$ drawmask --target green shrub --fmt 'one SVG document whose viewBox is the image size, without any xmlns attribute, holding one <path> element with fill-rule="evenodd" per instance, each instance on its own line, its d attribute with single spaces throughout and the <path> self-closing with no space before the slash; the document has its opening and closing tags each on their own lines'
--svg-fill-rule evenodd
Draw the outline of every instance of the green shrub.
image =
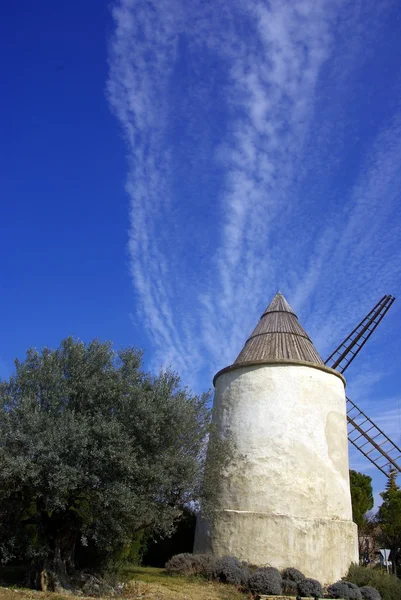
<svg viewBox="0 0 401 600">
<path fill-rule="evenodd" d="M 182 553 L 174 556 L 166 562 L 165 567 L 168 574 L 173 575 L 196 576 L 202 576 L 208 578 L 212 578 L 211 572 L 213 573 L 217 559 L 211 555 L 207 554 L 202 554 Z"/>
<path fill-rule="evenodd" d="M 298 594 L 302 597 L 316 597 L 320 598 L 323 597 L 323 592 L 321 584 L 317 580 L 310 578 L 306 578 L 302 580 L 297 583 L 298 590 Z"/>
<path fill-rule="evenodd" d="M 370 586 L 364 586 L 360 588 L 360 590 L 363 600 L 382 600 L 380 595 L 378 591 L 374 588 Z"/>
<path fill-rule="evenodd" d="M 281 572 L 282 578 L 282 590 L 284 594 L 297 595 L 298 591 L 298 585 L 297 585 L 300 581 L 305 580 L 305 576 L 302 572 L 295 568 L 286 568 Z"/>
<path fill-rule="evenodd" d="M 165 565 L 166 570 L 169 574 L 174 575 L 185 575 L 192 574 L 193 564 L 192 555 L 188 553 L 182 553 L 173 556 Z"/>
<path fill-rule="evenodd" d="M 247 566 L 236 558 L 231 556 L 227 556 L 220 558 L 218 558 L 208 566 L 208 576 L 210 579 L 214 579 L 221 582 L 236 585 L 243 585 L 248 583 L 249 573 Z"/>
<path fill-rule="evenodd" d="M 283 579 L 282 582 L 282 590 L 283 594 L 293 595 L 297 595 L 298 589 L 298 583 L 290 579 Z"/>
<path fill-rule="evenodd" d="M 280 595 L 282 592 L 282 578 L 278 569 L 271 567 L 258 568 L 249 578 L 248 583 L 250 591 L 254 594 L 263 594 Z"/>
<path fill-rule="evenodd" d="M 330 597 L 335 599 L 356 600 L 362 600 L 362 596 L 358 586 L 353 583 L 346 581 L 339 581 L 327 587 L 327 591 Z"/>
<path fill-rule="evenodd" d="M 166 570 L 170 575 L 200 576 L 225 583 L 236 585 L 244 585 L 248 583 L 249 571 L 247 563 L 241 562 L 237 558 L 229 556 L 221 557 L 216 557 L 206 554 L 198 554 L 182 553 L 172 557 L 165 565 Z"/>
<path fill-rule="evenodd" d="M 394 575 L 389 574 L 384 570 L 378 570 L 353 564 L 350 569 L 347 575 L 347 580 L 359 586 L 359 587 L 368 586 L 375 588 L 379 593 L 382 599 L 383 600 L 401 600 L 401 580 Z"/>
<path fill-rule="evenodd" d="M 215 557 L 209 554 L 193 554 L 193 564 L 194 574 L 200 576 L 207 577 L 216 560 Z"/>
<path fill-rule="evenodd" d="M 297 583 L 302 580 L 306 578 L 304 574 L 302 572 L 295 568 L 286 568 L 281 572 L 282 576 L 283 579 L 287 579 L 293 581 Z"/>
</svg>

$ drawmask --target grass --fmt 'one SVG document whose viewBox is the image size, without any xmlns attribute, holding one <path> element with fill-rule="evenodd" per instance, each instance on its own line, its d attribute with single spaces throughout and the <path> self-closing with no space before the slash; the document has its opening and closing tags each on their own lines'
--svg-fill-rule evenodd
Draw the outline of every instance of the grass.
<svg viewBox="0 0 401 600">
<path fill-rule="evenodd" d="M 249 596 L 238 591 L 234 586 L 206 581 L 196 577 L 171 576 L 166 574 L 164 569 L 145 567 L 131 567 L 124 570 L 123 577 L 126 583 L 123 600 L 246 600 Z M 76 597 L 57 593 L 33 591 L 25 588 L 7 587 L 0 587 L 0 600 L 76 600 L 86 600 L 83 596 Z"/>
<path fill-rule="evenodd" d="M 157 600 L 244 600 L 250 596 L 238 591 L 234 586 L 206 581 L 200 578 L 196 577 L 172 576 L 167 574 L 164 569 L 145 567 L 128 568 L 124 575 L 125 579 L 129 582 L 127 593 L 129 597 Z M 130 595 L 133 591 L 134 595 Z"/>
</svg>

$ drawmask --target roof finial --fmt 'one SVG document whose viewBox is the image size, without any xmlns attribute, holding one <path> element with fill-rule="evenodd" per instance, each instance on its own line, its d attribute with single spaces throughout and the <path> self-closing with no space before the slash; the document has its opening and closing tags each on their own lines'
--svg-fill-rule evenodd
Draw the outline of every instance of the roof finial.
<svg viewBox="0 0 401 600">
<path fill-rule="evenodd" d="M 265 310 L 262 317 L 268 313 L 277 312 L 285 312 L 294 314 L 296 316 L 294 311 L 288 303 L 281 291 L 278 291 L 271 302 Z"/>
<path fill-rule="evenodd" d="M 239 365 L 252 362 L 269 361 L 290 361 L 311 363 L 315 365 L 324 365 L 322 360 L 307 334 L 300 324 L 296 315 L 281 292 L 277 292 L 273 299 L 264 312 L 259 322 L 242 349 L 234 364 Z"/>
</svg>

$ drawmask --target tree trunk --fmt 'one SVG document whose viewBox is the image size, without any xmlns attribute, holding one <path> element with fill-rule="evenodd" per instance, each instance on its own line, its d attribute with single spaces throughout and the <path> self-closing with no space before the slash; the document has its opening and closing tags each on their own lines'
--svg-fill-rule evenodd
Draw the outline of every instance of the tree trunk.
<svg viewBox="0 0 401 600">
<path fill-rule="evenodd" d="M 73 580 L 75 572 L 74 563 L 74 557 L 76 541 L 76 534 L 69 532 L 63 537 L 58 537 L 53 540 L 53 550 L 40 566 L 38 565 L 36 569 L 36 573 L 35 588 L 44 591 L 54 591 L 58 592 L 67 591 L 72 591 L 74 587 Z"/>
<path fill-rule="evenodd" d="M 392 573 L 392 574 L 397 575 L 397 569 L 396 562 L 398 547 L 391 547 L 390 550 Z"/>
<path fill-rule="evenodd" d="M 66 554 L 62 552 L 62 547 L 65 546 L 59 538 L 55 540 L 54 556 L 45 560 L 41 576 L 41 587 L 42 591 L 46 591 L 46 590 L 59 592 L 65 590 L 71 589 L 71 582 L 67 564 L 70 558 L 72 549 Z"/>
</svg>

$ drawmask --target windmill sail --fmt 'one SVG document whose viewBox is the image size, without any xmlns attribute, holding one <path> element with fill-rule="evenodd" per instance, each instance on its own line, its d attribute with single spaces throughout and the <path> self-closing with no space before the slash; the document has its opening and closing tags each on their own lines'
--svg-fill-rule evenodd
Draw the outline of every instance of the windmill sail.
<svg viewBox="0 0 401 600">
<path fill-rule="evenodd" d="M 377 327 L 388 311 L 395 300 L 392 295 L 385 295 L 336 349 L 332 353 L 325 362 L 326 365 L 343 373 L 348 367 L 362 348 Z"/>
<path fill-rule="evenodd" d="M 389 476 L 390 468 L 394 468 L 401 472 L 401 449 L 355 404 L 352 400 L 347 397 L 348 440 L 386 476 Z"/>
<path fill-rule="evenodd" d="M 390 467 L 396 469 L 401 473 L 401 450 L 350 398 L 346 397 L 347 404 L 348 438 L 353 445 L 384 474 L 388 476 Z M 338 347 L 334 351 L 325 362 L 326 365 L 343 373 L 351 363 L 382 320 L 396 299 L 391 295 L 385 295 Z"/>
</svg>

